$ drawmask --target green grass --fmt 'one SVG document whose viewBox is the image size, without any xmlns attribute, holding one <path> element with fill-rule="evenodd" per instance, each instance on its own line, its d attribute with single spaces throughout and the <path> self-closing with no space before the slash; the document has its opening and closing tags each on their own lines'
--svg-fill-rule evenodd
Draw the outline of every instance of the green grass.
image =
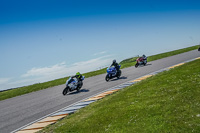
<svg viewBox="0 0 200 133">
<path fill-rule="evenodd" d="M 17 96 L 29 93 L 36 91 L 37 91 L 51 87 L 63 84 L 67 81 L 65 80 L 69 77 L 64 77 L 66 78 L 57 79 L 52 81 L 41 83 L 36 84 L 28 86 L 18 88 L 2 92 L 0 92 L 0 101 L 3 100 Z M 169 52 L 156 55 L 150 56 L 148 59 L 148 61 L 151 61 L 159 59 L 170 56 L 178 54 L 185 52 L 192 51 L 190 50 L 198 49 L 198 45 L 197 45 L 195 46 L 194 46 L 182 49 Z M 120 62 L 120 65 L 122 65 L 122 69 L 123 68 L 129 67 L 135 65 L 135 63 L 133 61 L 137 58 L 135 57 L 133 58 L 127 59 Z M 94 76 L 101 74 L 106 73 L 106 68 L 99 70 L 91 72 L 90 72 L 83 74 L 86 78 Z"/>
<path fill-rule="evenodd" d="M 148 62 L 160 59 L 171 56 L 179 54 L 193 50 L 198 49 L 199 46 L 197 45 L 195 46 L 185 48 L 172 51 L 170 51 L 168 52 L 155 55 L 149 56 L 147 60 Z M 135 65 L 135 63 L 132 63 L 139 57 L 135 57 L 127 59 L 126 59 L 119 63 L 123 66 L 121 67 L 124 68 L 129 67 Z"/>
<path fill-rule="evenodd" d="M 47 127 L 39 133 L 95 133 L 100 133 L 104 132 L 113 133 L 147 133 L 151 132 L 155 133 L 160 132 L 164 133 L 177 132 L 181 132 L 187 133 L 191 132 L 198 133 L 200 130 L 200 66 L 200 60 L 196 60 L 194 61 L 175 68 L 168 71 L 165 71 L 117 92 L 91 104 L 79 110 L 73 114 L 66 117 L 55 124 Z"/>
</svg>

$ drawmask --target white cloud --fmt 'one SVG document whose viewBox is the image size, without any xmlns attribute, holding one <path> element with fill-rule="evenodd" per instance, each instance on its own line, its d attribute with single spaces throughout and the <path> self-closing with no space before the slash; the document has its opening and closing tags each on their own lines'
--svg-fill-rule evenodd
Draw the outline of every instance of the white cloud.
<svg viewBox="0 0 200 133">
<path fill-rule="evenodd" d="M 54 66 L 39 68 L 33 68 L 27 72 L 28 73 L 22 75 L 22 77 L 25 77 L 23 78 L 34 76 L 34 77 L 47 76 L 54 75 L 58 75 L 58 73 L 60 73 L 64 71 L 65 71 L 67 66 L 66 66 L 65 62 L 62 62 L 62 63 L 54 65 Z"/>
<path fill-rule="evenodd" d="M 0 84 L 4 84 L 11 80 L 11 78 L 0 78 Z"/>
<path fill-rule="evenodd" d="M 12 79 L 13 78 L 0 78 L 0 91 L 3 90 L 10 88 L 9 84 L 8 86 L 9 83 Z"/>
<path fill-rule="evenodd" d="M 108 58 L 106 58 L 110 56 L 105 56 L 101 57 L 93 59 L 87 61 L 83 61 L 75 63 L 70 66 L 67 66 L 65 62 L 60 63 L 52 66 L 40 68 L 33 68 L 26 73 L 22 75 L 23 78 L 32 77 L 51 77 L 59 78 L 60 77 L 69 75 L 74 74 L 78 71 L 82 72 L 82 73 L 95 70 L 96 69 L 103 66 L 107 65 L 112 60 Z"/>
<path fill-rule="evenodd" d="M 110 63 L 112 59 L 108 58 L 112 55 L 109 55 L 105 56 L 93 59 L 87 61 L 83 61 L 75 63 L 69 66 L 64 62 L 51 66 L 47 67 L 35 68 L 33 68 L 26 73 L 21 76 L 21 78 L 24 78 L 20 81 L 16 81 L 19 83 L 22 83 L 23 81 L 27 83 L 28 82 L 32 80 L 34 82 L 43 82 L 60 78 L 68 76 L 73 75 L 78 71 L 82 73 L 89 72 L 89 71 L 93 71 L 103 66 L 110 64 Z M 24 79 L 25 78 L 27 79 Z"/>
<path fill-rule="evenodd" d="M 73 75 L 77 72 L 84 73 L 91 71 L 93 71 L 106 66 L 110 65 L 110 64 L 112 61 L 111 57 L 113 56 L 111 55 L 106 55 L 108 56 L 104 56 L 97 58 L 95 58 L 90 60 L 78 62 L 71 65 L 67 65 L 66 62 L 63 62 L 52 66 L 36 68 L 33 68 L 28 71 L 20 77 L 16 78 L 7 78 L 0 78 L 0 83 L 1 87 L 0 90 L 5 89 L 14 88 L 29 85 L 37 83 L 40 83 L 53 80 L 56 79 Z"/>
<path fill-rule="evenodd" d="M 93 59 L 86 61 L 84 61 L 73 64 L 73 67 L 67 68 L 71 71 L 75 71 L 73 72 L 79 71 L 83 73 L 84 72 L 93 71 L 103 66 L 110 64 L 112 60 L 110 57 L 112 56 L 110 55 L 106 55 L 108 56 L 105 56 Z"/>
<path fill-rule="evenodd" d="M 99 52 L 94 54 L 92 54 L 96 56 L 97 55 L 101 55 L 107 53 L 107 51 L 101 51 L 103 52 Z"/>
</svg>

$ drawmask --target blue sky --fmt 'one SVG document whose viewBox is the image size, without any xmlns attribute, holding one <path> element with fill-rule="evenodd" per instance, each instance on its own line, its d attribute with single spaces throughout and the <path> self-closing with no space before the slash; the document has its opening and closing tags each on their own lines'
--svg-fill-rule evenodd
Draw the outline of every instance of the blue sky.
<svg viewBox="0 0 200 133">
<path fill-rule="evenodd" d="M 82 73 L 94 70 L 110 65 L 114 58 L 119 62 L 123 59 L 143 54 L 150 55 L 186 47 L 196 45 L 200 43 L 200 1 L 196 0 L 106 0 L 33 0 L 1 0 L 0 3 L 0 81 L 0 89 L 7 89 L 51 80 L 71 75 L 78 71 Z"/>
</svg>

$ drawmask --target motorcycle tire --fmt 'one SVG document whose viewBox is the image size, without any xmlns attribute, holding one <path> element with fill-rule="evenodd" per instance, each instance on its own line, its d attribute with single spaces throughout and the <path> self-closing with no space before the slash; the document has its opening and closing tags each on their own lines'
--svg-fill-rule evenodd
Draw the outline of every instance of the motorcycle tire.
<svg viewBox="0 0 200 133">
<path fill-rule="evenodd" d="M 69 89 L 69 87 L 67 87 L 63 90 L 62 94 L 63 92 L 63 95 L 66 95 L 68 93 Z"/>
<path fill-rule="evenodd" d="M 121 70 L 119 70 L 117 78 L 119 79 L 121 75 Z"/>
<path fill-rule="evenodd" d="M 108 83 L 109 79 L 110 79 L 108 73 L 105 78 L 105 79 Z"/>
<path fill-rule="evenodd" d="M 135 68 L 137 68 L 139 64 L 137 62 L 135 65 Z"/>
<path fill-rule="evenodd" d="M 82 86 L 80 85 L 79 85 L 76 90 L 78 91 L 76 92 L 79 92 Z"/>
<path fill-rule="evenodd" d="M 75 90 L 77 90 L 77 92 L 79 92 L 81 88 L 79 87 Z"/>
<path fill-rule="evenodd" d="M 79 83 L 77 90 L 76 88 L 77 92 L 79 92 L 83 85 L 83 83 L 84 82 L 80 81 L 80 85 Z"/>
</svg>

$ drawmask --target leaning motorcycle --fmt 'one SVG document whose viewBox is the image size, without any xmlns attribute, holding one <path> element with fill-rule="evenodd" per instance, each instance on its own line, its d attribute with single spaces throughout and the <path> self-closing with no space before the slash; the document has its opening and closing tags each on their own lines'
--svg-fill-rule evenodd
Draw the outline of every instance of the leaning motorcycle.
<svg viewBox="0 0 200 133">
<path fill-rule="evenodd" d="M 66 86 L 64 90 L 63 91 L 63 95 L 65 95 L 69 92 L 76 90 L 79 91 L 81 88 L 83 84 L 82 82 L 83 81 L 85 77 L 83 75 L 82 77 L 82 81 L 79 82 L 81 83 L 78 82 L 77 78 L 72 78 L 70 77 L 66 82 Z"/>
<path fill-rule="evenodd" d="M 121 70 L 118 71 L 118 73 L 115 67 L 108 67 L 107 70 L 107 74 L 105 78 L 106 81 L 108 81 L 113 78 L 117 77 L 119 79 L 121 75 Z M 121 66 L 122 65 L 119 65 L 119 70 Z"/>
<path fill-rule="evenodd" d="M 141 57 L 137 59 L 136 62 L 135 66 L 136 68 L 140 65 L 144 65 L 144 67 L 147 63 L 147 57 L 145 58 Z"/>
</svg>

